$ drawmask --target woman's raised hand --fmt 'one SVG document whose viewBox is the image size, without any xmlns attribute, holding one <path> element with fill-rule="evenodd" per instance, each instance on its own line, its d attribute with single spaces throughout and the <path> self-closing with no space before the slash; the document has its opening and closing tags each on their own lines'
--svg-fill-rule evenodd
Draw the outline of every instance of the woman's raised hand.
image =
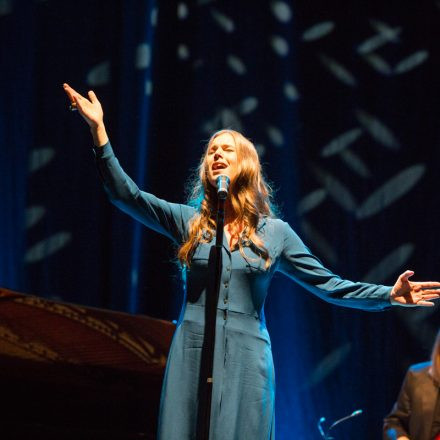
<svg viewBox="0 0 440 440">
<path fill-rule="evenodd" d="M 80 114 L 90 127 L 94 141 L 96 146 L 102 146 L 108 142 L 108 138 L 106 132 L 103 120 L 103 110 L 101 105 L 94 92 L 89 90 L 88 95 L 88 99 L 84 97 L 66 83 L 64 83 L 63 87 L 70 101 L 72 107 L 76 108 Z"/>
<path fill-rule="evenodd" d="M 432 281 L 424 282 L 412 282 L 408 279 L 415 273 L 408 270 L 399 276 L 395 284 L 392 289 L 390 299 L 392 304 L 403 306 L 434 306 L 434 304 L 431 300 L 439 299 L 440 295 L 440 283 Z"/>
</svg>

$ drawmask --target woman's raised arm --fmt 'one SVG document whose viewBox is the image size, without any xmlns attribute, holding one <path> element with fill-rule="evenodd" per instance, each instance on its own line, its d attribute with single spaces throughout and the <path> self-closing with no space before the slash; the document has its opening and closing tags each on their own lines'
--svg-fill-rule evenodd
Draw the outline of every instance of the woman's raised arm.
<svg viewBox="0 0 440 440">
<path fill-rule="evenodd" d="M 123 170 L 113 152 L 108 138 L 103 120 L 103 109 L 93 90 L 88 92 L 88 98 L 84 97 L 66 83 L 62 85 L 70 101 L 72 108 L 77 110 L 89 126 L 92 134 L 95 146 L 95 154 L 98 170 L 106 191 L 112 203 L 125 212 L 148 227 L 170 238 L 179 244 L 186 239 L 186 230 L 189 219 L 195 214 L 195 210 L 189 206 L 168 202 L 158 198 L 151 194 L 140 190 L 134 181 Z"/>
</svg>

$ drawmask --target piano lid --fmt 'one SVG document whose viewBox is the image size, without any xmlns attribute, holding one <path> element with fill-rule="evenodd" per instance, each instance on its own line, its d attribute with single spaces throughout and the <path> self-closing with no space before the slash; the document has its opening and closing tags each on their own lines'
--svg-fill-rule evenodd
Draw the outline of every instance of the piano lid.
<svg viewBox="0 0 440 440">
<path fill-rule="evenodd" d="M 174 325 L 169 322 L 139 315 L 131 315 L 127 313 L 105 310 L 49 300 L 37 296 L 27 295 L 0 288 L 0 354 L 47 363 L 59 363 L 81 365 L 105 366 L 135 371 L 161 374 L 166 362 L 166 358 L 174 329 Z"/>
</svg>

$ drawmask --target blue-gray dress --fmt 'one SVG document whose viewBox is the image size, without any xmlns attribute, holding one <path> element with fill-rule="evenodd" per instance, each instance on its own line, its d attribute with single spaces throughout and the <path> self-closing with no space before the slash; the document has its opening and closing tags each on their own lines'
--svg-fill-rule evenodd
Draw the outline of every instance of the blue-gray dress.
<svg viewBox="0 0 440 440">
<path fill-rule="evenodd" d="M 389 306 L 390 287 L 353 282 L 342 279 L 327 269 L 308 249 L 289 225 L 279 219 L 262 218 L 257 229 L 270 255 L 273 264 L 266 270 L 263 262 L 253 251 L 252 245 L 245 248 L 247 260 L 236 250 L 230 250 L 226 238 L 223 247 L 223 262 L 216 328 L 210 440 L 274 440 L 274 411 L 275 381 L 270 339 L 265 325 L 264 304 L 272 276 L 277 271 L 282 272 L 308 290 L 331 303 L 368 310 L 379 310 Z M 186 273 L 186 296 L 170 350 L 163 385 L 158 433 L 158 440 L 186 440 L 195 439 L 199 371 L 204 329 L 204 307 L 207 282 L 207 264 L 211 243 L 198 245 L 192 260 L 191 268 Z M 115 205 L 150 228 L 168 237 L 179 245 L 187 239 L 189 221 L 195 214 L 194 208 L 181 204 L 169 203 L 140 190 L 121 168 L 109 144 L 95 150 L 99 171 L 110 199 Z"/>
</svg>

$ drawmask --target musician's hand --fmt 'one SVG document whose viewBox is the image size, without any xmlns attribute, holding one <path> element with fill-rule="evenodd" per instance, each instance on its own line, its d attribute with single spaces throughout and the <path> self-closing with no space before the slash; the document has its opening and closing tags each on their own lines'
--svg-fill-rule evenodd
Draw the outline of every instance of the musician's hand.
<svg viewBox="0 0 440 440">
<path fill-rule="evenodd" d="M 431 300 L 440 298 L 440 282 L 412 282 L 408 280 L 415 273 L 408 270 L 399 276 L 391 292 L 390 300 L 392 304 L 397 305 L 410 307 L 417 306 L 434 306 L 434 304 Z"/>
<path fill-rule="evenodd" d="M 107 136 L 103 120 L 103 110 L 101 105 L 94 92 L 89 90 L 88 95 L 88 99 L 84 97 L 66 83 L 63 84 L 63 88 L 68 96 L 72 107 L 77 109 L 80 114 L 90 127 L 95 145 L 102 146 L 108 142 L 108 136 Z"/>
</svg>

